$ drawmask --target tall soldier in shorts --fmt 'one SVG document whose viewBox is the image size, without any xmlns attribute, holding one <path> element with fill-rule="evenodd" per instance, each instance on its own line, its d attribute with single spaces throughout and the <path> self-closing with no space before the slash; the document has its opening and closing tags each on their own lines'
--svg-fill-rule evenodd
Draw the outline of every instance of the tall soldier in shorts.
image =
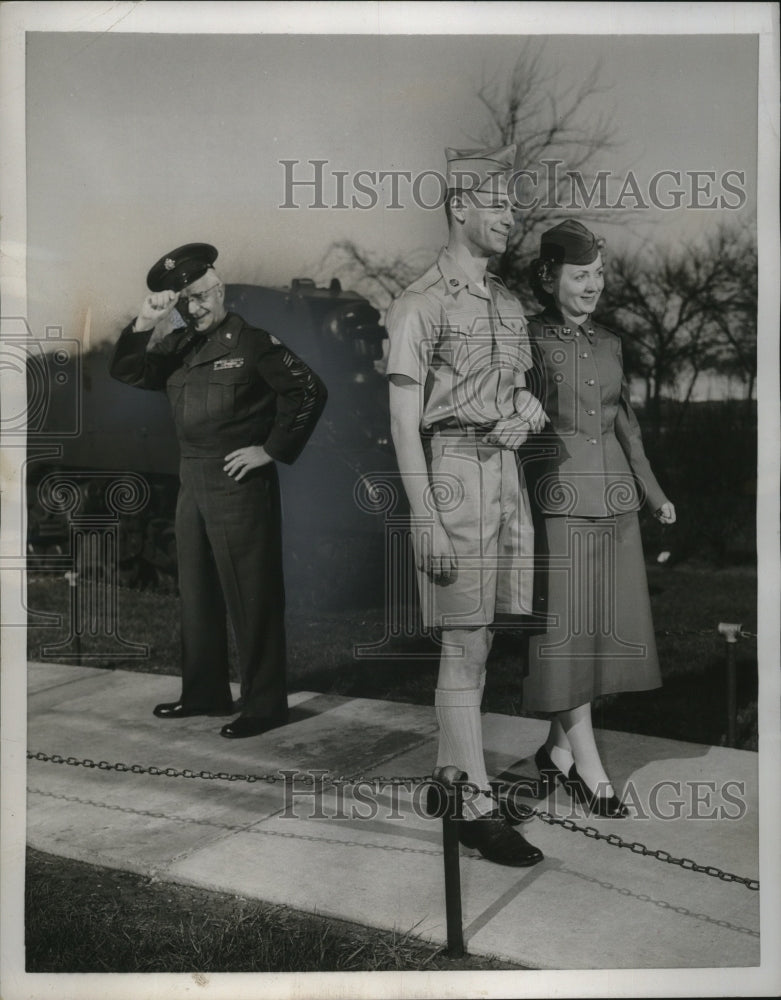
<svg viewBox="0 0 781 1000">
<path fill-rule="evenodd" d="M 440 731 L 437 767 L 456 765 L 479 789 L 488 789 L 480 709 L 495 618 L 532 614 L 533 527 L 516 451 L 530 433 L 542 428 L 546 418 L 541 406 L 525 386 L 532 360 L 520 303 L 486 267 L 490 258 L 505 251 L 513 222 L 506 177 L 513 165 L 515 146 L 498 149 L 447 150 L 448 172 L 445 204 L 450 238 L 434 264 L 393 302 L 386 320 L 390 342 L 388 366 L 392 434 L 400 471 L 409 502 L 424 625 L 441 629 L 442 649 L 435 701 Z M 543 854 L 514 829 L 487 793 L 469 797 L 459 824 L 460 841 L 498 864 L 527 867 L 540 861 Z"/>
</svg>

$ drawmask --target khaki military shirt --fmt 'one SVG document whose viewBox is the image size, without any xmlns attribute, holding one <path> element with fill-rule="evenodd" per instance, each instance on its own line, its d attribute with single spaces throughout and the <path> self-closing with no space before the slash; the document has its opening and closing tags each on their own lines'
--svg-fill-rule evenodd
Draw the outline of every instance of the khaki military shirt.
<svg viewBox="0 0 781 1000">
<path fill-rule="evenodd" d="M 421 431 L 450 427 L 486 429 L 515 412 L 515 392 L 526 385 L 524 373 L 532 363 L 526 324 L 518 301 L 495 275 L 487 274 L 484 289 L 468 277 L 445 248 L 434 264 L 392 303 L 385 320 L 390 342 L 387 375 L 403 375 L 424 386 L 424 406 L 421 424 Z"/>
</svg>

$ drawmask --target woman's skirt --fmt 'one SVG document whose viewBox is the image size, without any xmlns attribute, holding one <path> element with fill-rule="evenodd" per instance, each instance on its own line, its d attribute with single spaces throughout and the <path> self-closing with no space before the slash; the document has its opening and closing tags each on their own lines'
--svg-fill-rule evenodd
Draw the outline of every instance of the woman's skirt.
<svg viewBox="0 0 781 1000">
<path fill-rule="evenodd" d="M 548 618 L 542 622 L 542 634 L 532 634 L 524 686 L 524 707 L 533 711 L 554 712 L 572 708 L 609 693 L 654 689 L 661 684 L 638 517 L 634 512 L 601 519 L 553 516 L 539 520 L 534 602 L 536 614 Z"/>
</svg>

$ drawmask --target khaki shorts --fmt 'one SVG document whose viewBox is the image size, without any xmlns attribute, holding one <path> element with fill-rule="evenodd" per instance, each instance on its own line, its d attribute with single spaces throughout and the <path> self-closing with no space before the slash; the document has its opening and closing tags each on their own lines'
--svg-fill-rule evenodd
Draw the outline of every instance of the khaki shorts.
<svg viewBox="0 0 781 1000">
<path fill-rule="evenodd" d="M 417 572 L 424 626 L 430 627 L 459 628 L 491 625 L 497 615 L 531 615 L 532 609 L 534 535 L 527 495 L 516 453 L 487 444 L 475 432 L 436 432 L 426 443 L 431 488 L 431 500 L 454 547 L 457 560 L 456 574 L 443 584 L 433 581 L 422 571 Z"/>
</svg>

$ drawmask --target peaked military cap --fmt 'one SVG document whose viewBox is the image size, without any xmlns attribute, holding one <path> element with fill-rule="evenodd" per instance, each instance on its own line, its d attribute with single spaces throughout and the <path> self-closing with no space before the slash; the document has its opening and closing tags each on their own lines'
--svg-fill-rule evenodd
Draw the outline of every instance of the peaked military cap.
<svg viewBox="0 0 781 1000">
<path fill-rule="evenodd" d="M 592 263 L 600 253 L 599 242 L 596 236 L 581 223 L 575 220 L 568 219 L 543 233 L 541 237 L 540 257 L 558 263 L 566 263 L 576 265 L 584 265 Z"/>
<path fill-rule="evenodd" d="M 516 151 L 516 144 L 487 149 L 471 149 L 459 150 L 451 148 L 446 148 L 447 172 L 446 182 L 449 189 L 478 190 L 494 176 L 507 174 L 513 169 Z"/>
<path fill-rule="evenodd" d="M 190 243 L 177 248 L 158 260 L 149 271 L 147 277 L 148 288 L 154 292 L 166 290 L 180 291 L 188 285 L 202 277 L 213 264 L 219 253 L 214 246 L 204 243 Z"/>
</svg>

